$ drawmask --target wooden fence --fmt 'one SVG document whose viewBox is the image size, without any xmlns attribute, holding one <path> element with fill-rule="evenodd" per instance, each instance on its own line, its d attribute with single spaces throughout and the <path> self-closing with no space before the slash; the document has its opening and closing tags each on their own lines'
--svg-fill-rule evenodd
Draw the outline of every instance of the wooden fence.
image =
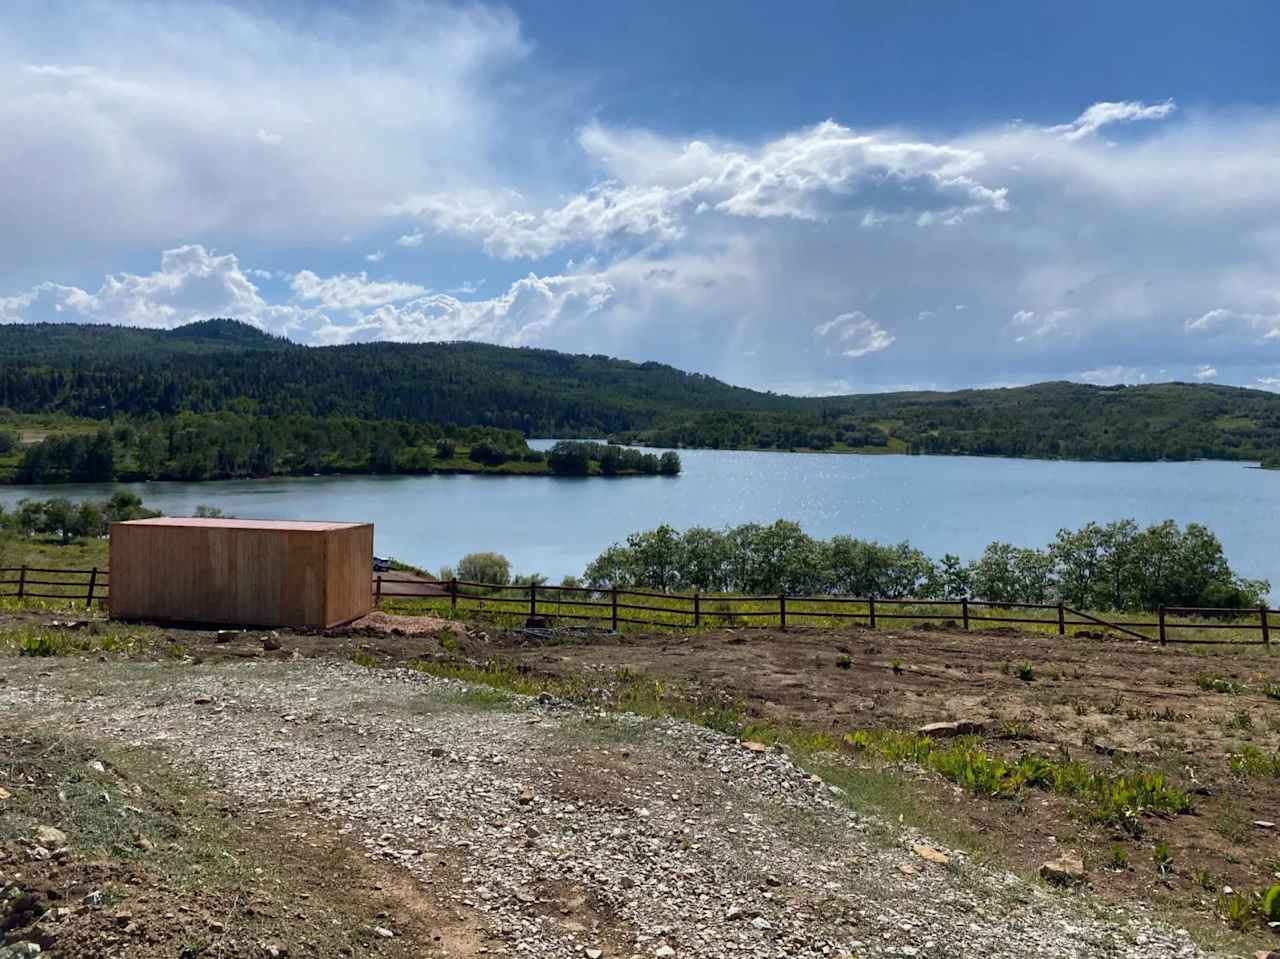
<svg viewBox="0 0 1280 959">
<path fill-rule="evenodd" d="M 1255 609 L 1161 607 L 1151 619 L 1108 620 L 1060 603 L 1001 603 L 968 599 L 952 600 L 891 599 L 871 597 L 768 595 L 679 594 L 637 589 L 596 590 L 538 584 L 501 587 L 455 579 L 406 587 L 403 581 L 384 594 L 382 577 L 375 578 L 375 600 L 413 607 L 514 617 L 604 625 L 616 632 L 622 624 L 683 629 L 728 625 L 778 628 L 846 622 L 875 627 L 896 622 L 952 622 L 965 630 L 1004 625 L 1022 626 L 1033 624 L 1066 636 L 1068 628 L 1100 629 L 1149 642 L 1164 644 L 1205 644 L 1270 645 L 1270 617 L 1280 612 L 1263 606 Z M 1236 635 L 1218 640 L 1186 633 L 1232 629 Z"/>
<path fill-rule="evenodd" d="M 0 597 L 32 598 L 50 600 L 61 600 L 71 603 L 83 602 L 86 608 L 91 607 L 95 600 L 105 600 L 108 594 L 108 570 L 97 568 L 86 570 L 41 568 L 25 566 L 18 567 L 0 567 Z"/>
<path fill-rule="evenodd" d="M 478 613 L 515 618 L 600 625 L 616 632 L 622 625 L 685 629 L 718 626 L 750 626 L 781 629 L 848 622 L 870 627 L 905 622 L 949 622 L 965 630 L 1001 626 L 1038 626 L 1066 636 L 1068 628 L 1100 629 L 1159 644 L 1204 644 L 1271 645 L 1271 617 L 1280 610 L 1185 607 L 1160 607 L 1152 619 L 1103 619 L 1063 604 L 1003 603 L 973 600 L 935 600 L 840 597 L 832 596 L 681 594 L 635 589 L 598 590 L 537 584 L 501 587 L 455 579 L 441 582 L 409 581 L 376 576 L 373 583 L 375 603 L 405 604 L 409 613 L 420 609 Z M 0 568 L 0 597 L 62 601 L 87 607 L 109 596 L 109 574 L 106 568 L 79 570 L 23 566 Z M 1228 630 L 1233 634 L 1220 640 L 1187 633 Z"/>
</svg>

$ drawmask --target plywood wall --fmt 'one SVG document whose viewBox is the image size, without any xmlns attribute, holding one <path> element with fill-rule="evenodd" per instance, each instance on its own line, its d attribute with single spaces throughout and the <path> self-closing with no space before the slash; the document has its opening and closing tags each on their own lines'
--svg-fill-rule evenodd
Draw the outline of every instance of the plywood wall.
<svg viewBox="0 0 1280 959">
<path fill-rule="evenodd" d="M 372 525 L 353 525 L 324 528 L 296 528 L 277 523 L 256 528 L 243 521 L 199 524 L 153 520 L 112 525 L 110 551 L 111 586 L 110 606 L 113 617 L 259 626 L 328 626 L 361 616 L 371 605 Z"/>
</svg>

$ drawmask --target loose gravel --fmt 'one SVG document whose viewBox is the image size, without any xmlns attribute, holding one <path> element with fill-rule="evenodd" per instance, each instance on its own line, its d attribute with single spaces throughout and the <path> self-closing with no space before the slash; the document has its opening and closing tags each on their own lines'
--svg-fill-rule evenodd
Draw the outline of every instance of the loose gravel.
<svg viewBox="0 0 1280 959">
<path fill-rule="evenodd" d="M 365 845 L 369 855 L 395 862 L 485 932 L 476 955 L 623 957 L 984 957 L 1208 957 L 1182 930 L 1106 908 L 1084 893 L 1062 893 L 993 869 L 854 807 L 838 790 L 813 780 L 778 750 L 751 751 L 733 739 L 681 722 L 594 713 L 560 703 L 504 696 L 405 670 L 367 669 L 335 662 L 172 664 L 62 660 L 37 664 L 8 660 L 0 710 L 29 722 L 55 721 L 58 729 L 133 745 L 162 747 L 168 757 L 254 805 L 302 805 Z"/>
</svg>

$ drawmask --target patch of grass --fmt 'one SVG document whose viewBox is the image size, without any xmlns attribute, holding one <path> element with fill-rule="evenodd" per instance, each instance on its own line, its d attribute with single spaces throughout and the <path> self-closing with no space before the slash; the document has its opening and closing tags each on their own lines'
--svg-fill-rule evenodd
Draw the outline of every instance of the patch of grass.
<svg viewBox="0 0 1280 959">
<path fill-rule="evenodd" d="M 381 661 L 376 655 L 362 648 L 358 648 L 351 653 L 350 659 L 355 665 L 367 668 L 372 668 L 380 665 Z"/>
<path fill-rule="evenodd" d="M 36 625 L 22 625 L 0 631 L 0 654 L 37 657 L 49 657 L 74 655 L 109 654 L 132 656 L 154 653 L 160 632 L 152 628 L 102 621 L 92 621 L 76 629 Z"/>
<path fill-rule="evenodd" d="M 1209 674 L 1202 674 L 1197 677 L 1197 686 L 1204 691 L 1232 695 L 1237 695 L 1245 690 L 1245 685 L 1219 675 Z"/>
<path fill-rule="evenodd" d="M 27 839 L 38 824 L 52 825 L 66 833 L 68 845 L 83 857 L 143 863 L 179 889 L 192 889 L 214 882 L 240 880 L 246 871 L 227 850 L 231 821 L 205 799 L 198 785 L 178 775 L 148 750 L 107 747 L 61 736 L 30 734 L 24 737 L 0 735 L 0 762 L 12 776 L 8 780 L 12 797 L 0 805 L 0 839 Z"/>
<path fill-rule="evenodd" d="M 1243 778 L 1259 777 L 1280 778 L 1280 751 L 1268 755 L 1253 745 L 1244 745 L 1240 750 L 1228 754 L 1229 764 L 1233 773 Z"/>
<path fill-rule="evenodd" d="M 1274 700 L 1280 700 L 1280 682 L 1268 681 L 1263 688 L 1264 695 L 1268 698 Z"/>
<path fill-rule="evenodd" d="M 1030 752 L 1011 762 L 986 752 L 977 737 L 961 737 L 944 745 L 925 735 L 876 730 L 853 732 L 845 740 L 854 749 L 870 753 L 889 762 L 908 762 L 933 770 L 977 796 L 1016 798 L 1026 789 L 1040 789 L 1082 801 L 1090 820 L 1115 826 L 1137 836 L 1142 830 L 1141 816 L 1149 812 L 1181 814 L 1192 812 L 1193 804 L 1188 792 L 1167 782 L 1161 773 L 1138 771 L 1115 774 L 1093 770 L 1079 761 L 1054 759 Z"/>
<path fill-rule="evenodd" d="M 1155 845 L 1152 855 L 1158 874 L 1163 877 L 1169 875 L 1173 870 L 1173 856 L 1167 841 L 1162 840 Z"/>
<path fill-rule="evenodd" d="M 1280 922 L 1280 884 L 1274 884 L 1266 889 L 1251 893 L 1243 891 L 1224 891 L 1218 898 L 1217 906 L 1219 915 L 1234 929 L 1245 931 L 1259 926 L 1267 927 Z"/>
<path fill-rule="evenodd" d="M 848 655 L 840 655 L 836 661 L 836 666 L 841 669 L 848 670 L 852 668 L 852 658 Z"/>
<path fill-rule="evenodd" d="M 1127 852 L 1123 847 L 1116 845 L 1110 851 L 1106 864 L 1106 868 L 1116 871 L 1122 872 L 1128 869 L 1129 863 L 1129 856 Z"/>
<path fill-rule="evenodd" d="M 1018 678 L 1025 682 L 1032 682 L 1035 678 L 1035 672 L 1033 664 L 1030 661 L 1024 660 L 1018 663 L 1015 668 L 1015 673 Z"/>
<path fill-rule="evenodd" d="M 1228 728 L 1242 730 L 1249 730 L 1253 728 L 1253 721 L 1251 715 L 1246 711 L 1237 711 L 1228 721 L 1227 724 Z"/>
</svg>

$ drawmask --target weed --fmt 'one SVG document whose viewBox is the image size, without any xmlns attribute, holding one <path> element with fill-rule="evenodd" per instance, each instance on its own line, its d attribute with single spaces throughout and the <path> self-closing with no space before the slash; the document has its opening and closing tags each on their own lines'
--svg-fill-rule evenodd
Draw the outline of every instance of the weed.
<svg viewBox="0 0 1280 959">
<path fill-rule="evenodd" d="M 64 642 L 60 642 L 58 637 L 45 633 L 33 633 L 25 636 L 19 640 L 18 649 L 19 656 L 42 657 L 48 657 L 62 655 L 69 651 L 68 645 Z"/>
<path fill-rule="evenodd" d="M 1239 931 L 1245 931 L 1252 927 L 1256 921 L 1257 915 L 1255 900 L 1246 893 L 1234 891 L 1223 891 L 1219 896 L 1217 903 L 1217 910 L 1221 918 L 1233 928 Z"/>
<path fill-rule="evenodd" d="M 1251 715 L 1246 711 L 1243 710 L 1236 713 L 1228 720 L 1227 724 L 1228 728 L 1243 730 L 1249 730 L 1253 728 L 1253 721 Z"/>
<path fill-rule="evenodd" d="M 1205 869 L 1198 869 L 1195 874 L 1195 881 L 1202 889 L 1208 892 L 1215 893 L 1219 891 L 1221 887 L 1221 883 L 1217 876 Z"/>
<path fill-rule="evenodd" d="M 1210 674 L 1201 674 L 1197 679 L 1197 685 L 1204 691 L 1233 695 L 1239 694 L 1244 690 L 1244 686 L 1224 677 Z"/>
<path fill-rule="evenodd" d="M 1229 764 L 1233 773 L 1242 778 L 1261 777 L 1280 778 L 1280 751 L 1274 753 L 1269 756 L 1257 747 L 1245 744 L 1238 752 L 1229 753 Z"/>
<path fill-rule="evenodd" d="M 1006 720 L 1001 722 L 997 734 L 997 738 L 1009 740 L 1027 739 L 1030 738 L 1032 730 L 1028 723 L 1017 720 Z"/>
<path fill-rule="evenodd" d="M 367 668 L 371 668 L 377 666 L 380 662 L 377 656 L 364 649 L 355 649 L 351 655 L 351 660 L 355 665 Z"/>
<path fill-rule="evenodd" d="M 895 658 L 890 660 L 889 666 L 895 675 L 902 675 L 904 670 L 900 659 Z"/>
<path fill-rule="evenodd" d="M 1129 865 L 1129 856 L 1127 852 L 1123 847 L 1117 845 L 1112 847 L 1106 864 L 1106 868 L 1116 871 L 1126 871 Z"/>
<path fill-rule="evenodd" d="M 1018 663 L 1016 667 L 1016 674 L 1019 679 L 1025 682 L 1030 682 L 1034 680 L 1035 674 L 1033 665 L 1030 661 L 1023 660 Z"/>
<path fill-rule="evenodd" d="M 460 647 L 458 637 L 450 631 L 444 630 L 438 636 L 438 640 L 441 647 L 445 651 L 449 653 L 456 653 Z"/>
<path fill-rule="evenodd" d="M 844 670 L 849 670 L 852 666 L 852 658 L 848 655 L 842 655 L 837 658 L 836 663 L 837 667 Z"/>
<path fill-rule="evenodd" d="M 1268 681 L 1263 688 L 1264 695 L 1268 698 L 1275 700 L 1280 700 L 1280 682 Z"/>
<path fill-rule="evenodd" d="M 1089 706 L 1084 700 L 1078 699 L 1072 702 L 1073 710 L 1076 716 L 1081 717 L 1088 715 L 1089 711 Z"/>
<path fill-rule="evenodd" d="M 1167 842 L 1163 840 L 1157 843 L 1153 851 L 1152 857 L 1159 875 L 1163 877 L 1169 875 L 1173 870 L 1173 857 Z"/>
<path fill-rule="evenodd" d="M 1116 826 L 1136 836 L 1142 832 L 1141 816 L 1149 811 L 1178 815 L 1192 812 L 1193 804 L 1186 791 L 1169 784 L 1160 773 L 1139 771 L 1116 774 L 1094 771 L 1079 761 L 1053 759 L 1031 752 L 1010 763 L 983 751 L 976 737 L 961 737 L 943 746 L 926 735 L 887 731 L 858 731 L 847 735 L 845 742 L 856 750 L 873 753 L 888 762 L 907 762 L 931 769 L 976 795 L 1013 798 L 1027 788 L 1038 788 L 1083 801 L 1091 820 Z"/>
</svg>

